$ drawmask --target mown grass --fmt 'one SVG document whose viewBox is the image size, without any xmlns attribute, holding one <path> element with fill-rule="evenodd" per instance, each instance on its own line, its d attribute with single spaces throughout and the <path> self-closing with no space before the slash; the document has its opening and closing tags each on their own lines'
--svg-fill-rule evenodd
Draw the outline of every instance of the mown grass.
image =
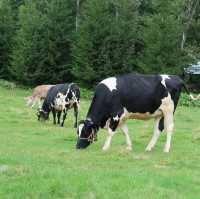
<svg viewBox="0 0 200 199">
<path fill-rule="evenodd" d="M 112 199 L 155 198 L 178 198 L 182 199 L 187 198 L 200 198 L 200 125 L 199 121 L 200 109 L 193 107 L 178 107 L 175 117 L 175 130 L 172 143 L 172 151 L 168 154 L 163 153 L 163 149 L 166 135 L 163 133 L 158 142 L 155 149 L 150 153 L 144 152 L 145 148 L 151 137 L 153 128 L 152 121 L 143 122 L 141 121 L 128 121 L 129 130 L 134 144 L 134 149 L 131 153 L 125 150 L 125 139 L 120 131 L 114 136 L 111 148 L 108 152 L 103 152 L 101 148 L 105 140 L 106 130 L 99 131 L 98 142 L 92 145 L 86 150 L 79 151 L 75 149 L 76 139 L 76 132 L 73 128 L 73 117 L 72 110 L 69 114 L 64 128 L 53 125 L 51 120 L 45 123 L 41 123 L 37 121 L 35 113 L 37 111 L 28 109 L 25 105 L 24 97 L 30 93 L 30 91 L 19 89 L 8 90 L 4 88 L 0 87 L 0 192 L 0 199 L 58 199 L 62 198 L 71 199 Z M 87 111 L 90 102 L 87 100 L 81 100 L 81 113 L 79 118 L 83 119 Z"/>
</svg>

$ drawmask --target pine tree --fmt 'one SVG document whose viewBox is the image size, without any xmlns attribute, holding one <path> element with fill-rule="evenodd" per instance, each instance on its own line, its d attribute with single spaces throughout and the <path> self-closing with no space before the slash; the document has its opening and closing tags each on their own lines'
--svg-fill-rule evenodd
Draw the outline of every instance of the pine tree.
<svg viewBox="0 0 200 199">
<path fill-rule="evenodd" d="M 95 83 L 108 76 L 131 72 L 135 69 L 136 52 L 135 48 L 137 41 L 138 28 L 137 5 L 136 3 L 130 0 L 122 1 L 92 0 L 85 2 L 81 17 L 82 19 L 77 34 L 76 41 L 73 48 L 74 67 L 73 70 L 74 74 L 78 80 L 91 86 L 92 83 Z"/>
<path fill-rule="evenodd" d="M 11 6 L 11 1 L 7 0 L 2 0 L 0 6 L 0 78 L 2 78 L 9 79 L 10 77 L 8 66 L 10 62 L 10 57 L 13 41 L 13 37 L 15 33 L 16 23 L 14 17 L 15 17 Z"/>
<path fill-rule="evenodd" d="M 41 1 L 34 1 L 28 0 L 24 5 L 20 7 L 19 20 L 20 27 L 17 33 L 16 40 L 16 44 L 13 50 L 13 58 L 11 70 L 18 80 L 26 84 L 56 83 L 66 81 L 71 81 L 72 77 L 70 72 L 71 60 L 71 42 L 73 34 L 75 30 L 75 13 L 71 7 L 71 2 L 67 0 Z"/>
<path fill-rule="evenodd" d="M 16 79 L 22 83 L 26 83 L 33 84 L 40 80 L 44 78 L 44 74 L 41 71 L 41 67 L 45 58 L 46 60 L 46 39 L 47 19 L 46 15 L 42 13 L 42 10 L 37 9 L 37 2 L 30 1 L 26 1 L 24 5 L 20 7 L 19 12 L 19 28 L 16 35 L 15 40 L 15 45 L 13 49 L 12 62 L 10 69 L 12 73 L 16 78 Z"/>
<path fill-rule="evenodd" d="M 166 73 L 179 74 L 183 73 L 184 61 L 186 58 L 186 54 L 181 51 L 180 44 L 181 37 L 182 31 L 182 26 L 180 18 L 180 12 L 179 8 L 180 4 L 177 7 L 178 0 L 177 2 L 173 2 L 169 0 L 164 0 L 160 1 L 154 1 L 152 10 L 154 10 L 153 14 L 145 16 L 143 20 L 144 24 L 142 31 L 141 37 L 144 45 L 143 49 L 138 60 L 138 64 L 141 69 L 143 73 Z"/>
</svg>

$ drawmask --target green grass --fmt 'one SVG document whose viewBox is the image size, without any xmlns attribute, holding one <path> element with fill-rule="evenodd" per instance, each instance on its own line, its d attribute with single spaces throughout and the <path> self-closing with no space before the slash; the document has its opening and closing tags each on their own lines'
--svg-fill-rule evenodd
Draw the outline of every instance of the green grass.
<svg viewBox="0 0 200 199">
<path fill-rule="evenodd" d="M 179 107 L 175 115 L 175 130 L 172 142 L 172 151 L 168 154 L 163 153 L 163 149 L 165 141 L 165 132 L 159 139 L 155 149 L 149 153 L 145 152 L 145 148 L 149 141 L 153 130 L 152 121 L 129 121 L 128 124 L 130 133 L 135 149 L 131 152 L 126 151 L 125 146 L 125 139 L 123 135 L 120 131 L 114 136 L 111 148 L 108 152 L 103 152 L 101 148 L 105 140 L 106 130 L 100 130 L 97 143 L 91 145 L 87 150 L 75 150 L 76 138 L 76 132 L 73 128 L 73 114 L 71 110 L 63 128 L 52 124 L 52 120 L 45 123 L 41 123 L 37 121 L 35 113 L 37 111 L 28 109 L 25 105 L 24 97 L 30 93 L 30 91 L 19 89 L 10 90 L 0 87 L 0 193 L 0 199 L 58 199 L 62 198 L 71 199 L 121 199 L 146 198 L 150 199 L 165 198 L 169 199 L 200 198 L 200 123 L 199 121 L 200 109 L 193 107 Z M 81 113 L 79 119 L 83 119 L 88 109 L 90 101 L 85 100 L 81 100 Z"/>
</svg>

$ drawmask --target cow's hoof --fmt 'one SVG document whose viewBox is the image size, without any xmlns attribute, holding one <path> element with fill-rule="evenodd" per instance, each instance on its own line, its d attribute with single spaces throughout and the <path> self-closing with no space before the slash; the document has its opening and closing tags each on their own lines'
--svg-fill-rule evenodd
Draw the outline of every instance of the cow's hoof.
<svg viewBox="0 0 200 199">
<path fill-rule="evenodd" d="M 132 146 L 128 146 L 125 148 L 129 151 L 132 151 Z"/>
<path fill-rule="evenodd" d="M 169 153 L 170 149 L 170 145 L 165 144 L 167 145 L 164 146 L 164 150 L 162 150 L 166 153 Z"/>
<path fill-rule="evenodd" d="M 164 153 L 169 153 L 170 150 L 165 148 L 164 149 Z"/>
<path fill-rule="evenodd" d="M 151 151 L 153 147 L 151 147 L 147 146 L 145 150 L 146 152 L 150 152 Z"/>
<path fill-rule="evenodd" d="M 107 151 L 109 148 L 110 147 L 104 146 L 102 148 L 103 151 Z"/>
</svg>

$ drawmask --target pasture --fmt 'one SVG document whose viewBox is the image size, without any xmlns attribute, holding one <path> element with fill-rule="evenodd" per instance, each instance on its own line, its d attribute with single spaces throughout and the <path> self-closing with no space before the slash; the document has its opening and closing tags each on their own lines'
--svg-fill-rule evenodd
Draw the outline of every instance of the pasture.
<svg viewBox="0 0 200 199">
<path fill-rule="evenodd" d="M 119 199 L 146 198 L 151 199 L 166 198 L 177 199 L 192 198 L 200 198 L 200 124 L 199 120 L 200 112 L 200 108 L 192 108 L 178 106 L 175 116 L 175 129 L 172 141 L 172 148 L 169 154 L 162 153 L 165 141 L 165 133 L 162 134 L 155 148 L 152 152 L 145 152 L 145 149 L 152 135 L 153 127 L 153 121 L 129 121 L 128 124 L 130 135 L 133 141 L 133 151 L 130 152 L 126 150 L 126 145 L 124 135 L 119 131 L 113 138 L 112 146 L 109 151 L 105 152 L 101 149 L 105 140 L 106 130 L 100 130 L 98 134 L 98 141 L 85 150 L 75 150 L 76 138 L 76 132 L 73 126 L 73 111 L 69 111 L 64 128 L 52 124 L 52 120 L 44 123 L 38 122 L 35 114 L 36 110 L 28 109 L 25 105 L 24 97 L 30 94 L 28 90 L 18 89 L 8 90 L 4 88 L 0 87 L 0 199 L 58 199 L 62 198 L 71 199 Z M 84 119 L 88 109 L 90 101 L 82 99 L 79 119 Z"/>
</svg>

